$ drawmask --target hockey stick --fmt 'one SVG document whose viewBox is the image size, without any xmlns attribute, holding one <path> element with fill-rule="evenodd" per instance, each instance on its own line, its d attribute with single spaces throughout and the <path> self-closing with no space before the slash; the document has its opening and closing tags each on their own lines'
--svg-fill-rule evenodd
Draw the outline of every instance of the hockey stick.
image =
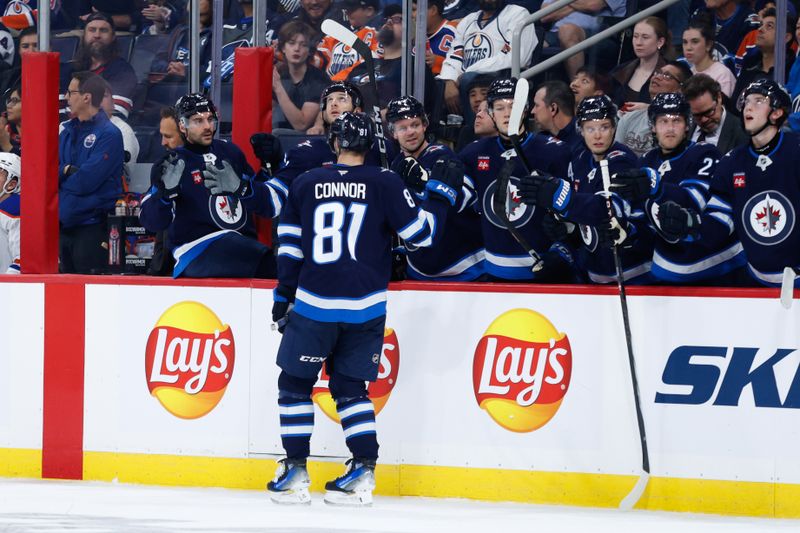
<svg viewBox="0 0 800 533">
<path fill-rule="evenodd" d="M 800 273 L 795 269 L 791 267 L 785 267 L 782 280 L 780 294 L 780 299 L 782 306 L 786 309 L 790 309 L 793 301 L 794 285 L 795 280 Z"/>
<path fill-rule="evenodd" d="M 373 117 L 381 160 L 381 166 L 388 169 L 389 165 L 387 156 L 386 141 L 382 124 L 382 120 L 380 110 L 380 102 L 374 61 L 370 47 L 353 32 L 341 24 L 331 19 L 324 19 L 321 25 L 321 30 L 327 35 L 353 48 L 359 55 L 364 60 L 370 80 L 371 89 L 374 95 L 373 112 Z"/>
<path fill-rule="evenodd" d="M 613 253 L 619 294 L 625 333 L 627 351 L 633 390 L 633 394 L 642 454 L 642 472 L 636 484 L 627 496 L 620 502 L 619 509 L 630 510 L 640 499 L 649 481 L 650 473 L 649 455 L 643 415 L 641 407 L 639 386 L 636 371 L 627 301 L 621 259 L 616 245 L 612 249 Z M 600 160 L 600 167 L 603 184 L 606 195 L 606 205 L 610 219 L 615 220 L 612 204 L 609 192 L 610 186 L 610 174 L 608 168 L 608 160 Z M 624 231 L 620 238 L 624 239 Z"/>
<path fill-rule="evenodd" d="M 492 209 L 512 236 L 529 255 L 533 259 L 532 271 L 537 272 L 543 269 L 544 264 L 540 256 L 508 218 L 509 194 L 509 180 L 513 165 L 509 157 L 497 177 L 495 190 L 492 202 Z M 515 153 L 519 156 L 527 172 L 531 173 L 531 168 L 520 148 L 518 134 L 527 100 L 528 85 L 526 80 L 521 80 L 525 86 L 524 91 L 520 91 L 520 82 L 516 86 L 512 109 L 509 119 L 509 135 L 512 139 Z M 511 131 L 516 132 L 512 137 Z"/>
</svg>

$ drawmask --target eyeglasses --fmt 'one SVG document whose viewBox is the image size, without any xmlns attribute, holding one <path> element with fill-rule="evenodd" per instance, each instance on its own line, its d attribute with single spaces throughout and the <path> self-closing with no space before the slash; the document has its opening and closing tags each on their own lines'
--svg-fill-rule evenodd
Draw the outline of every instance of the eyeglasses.
<svg viewBox="0 0 800 533">
<path fill-rule="evenodd" d="M 654 71 L 653 76 L 659 77 L 671 80 L 680 85 L 682 83 L 675 76 L 669 73 L 662 70 L 658 70 Z"/>
<path fill-rule="evenodd" d="M 80 91 L 78 90 L 71 90 L 67 89 L 65 92 L 66 96 L 68 97 L 72 95 L 73 94 L 80 94 Z"/>
<path fill-rule="evenodd" d="M 398 14 L 399 15 L 394 15 L 390 17 L 388 17 L 386 22 L 388 23 L 395 24 L 402 24 L 402 15 Z"/>
<path fill-rule="evenodd" d="M 6 106 L 13 106 L 18 104 L 21 103 L 21 99 L 16 97 L 11 97 L 6 100 Z"/>
<path fill-rule="evenodd" d="M 708 109 L 702 112 L 692 113 L 692 116 L 697 120 L 704 118 L 711 118 L 715 113 L 717 106 L 716 100 L 713 105 Z"/>
</svg>

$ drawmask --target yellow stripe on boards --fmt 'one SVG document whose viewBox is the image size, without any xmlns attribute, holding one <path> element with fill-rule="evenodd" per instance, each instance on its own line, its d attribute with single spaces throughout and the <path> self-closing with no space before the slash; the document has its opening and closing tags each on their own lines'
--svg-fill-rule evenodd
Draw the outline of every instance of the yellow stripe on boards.
<svg viewBox="0 0 800 533">
<path fill-rule="evenodd" d="M 615 508 L 637 481 L 637 476 L 559 472 L 551 472 L 412 465 L 383 465 L 379 463 L 376 473 L 377 481 L 376 494 L 391 496 L 413 496 L 463 498 L 490 501 L 508 501 L 540 504 Z M 173 486 L 193 486 L 264 490 L 267 482 L 274 477 L 276 460 L 257 458 L 223 458 L 96 452 L 84 452 L 84 479 Z M 753 482 L 671 478 L 652 478 L 636 509 L 784 518 L 800 518 L 800 485 Z M 313 491 L 323 492 L 325 482 L 343 474 L 345 467 L 342 461 L 311 460 L 308 465 Z"/>
<path fill-rule="evenodd" d="M 0 448 L 0 477 L 42 478 L 42 451 L 37 449 Z"/>
</svg>

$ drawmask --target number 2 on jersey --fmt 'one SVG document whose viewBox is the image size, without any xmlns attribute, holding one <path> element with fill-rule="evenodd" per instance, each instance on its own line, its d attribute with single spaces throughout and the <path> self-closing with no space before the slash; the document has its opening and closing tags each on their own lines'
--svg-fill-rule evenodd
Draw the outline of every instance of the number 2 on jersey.
<svg viewBox="0 0 800 533">
<path fill-rule="evenodd" d="M 339 202 L 326 202 L 321 204 L 315 209 L 313 219 L 314 235 L 312 243 L 313 259 L 317 264 L 325 264 L 335 262 L 341 257 L 343 236 L 346 214 L 351 216 L 346 230 L 348 251 L 353 261 L 357 260 L 356 253 L 357 242 L 368 205 L 360 203 L 351 203 L 346 212 L 343 204 Z"/>
</svg>

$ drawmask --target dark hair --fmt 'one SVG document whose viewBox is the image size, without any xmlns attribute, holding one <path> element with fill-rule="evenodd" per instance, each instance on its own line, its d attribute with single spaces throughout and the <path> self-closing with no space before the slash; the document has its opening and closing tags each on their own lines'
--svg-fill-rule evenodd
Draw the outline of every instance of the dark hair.
<svg viewBox="0 0 800 533">
<path fill-rule="evenodd" d="M 717 100 L 720 94 L 722 93 L 720 84 L 716 80 L 705 74 L 700 73 L 694 75 L 687 79 L 683 86 L 683 91 L 687 100 L 693 100 L 699 97 L 703 94 L 707 92 L 711 95 L 712 99 Z"/>
<path fill-rule="evenodd" d="M 71 78 L 75 79 L 79 82 L 78 91 L 82 94 L 91 94 L 91 106 L 99 108 L 105 95 L 107 84 L 105 80 L 98 75 L 88 71 L 83 71 L 72 74 Z"/>
<path fill-rule="evenodd" d="M 291 20 L 283 24 L 278 33 L 278 48 L 279 50 L 296 35 L 302 35 L 306 37 L 309 46 L 311 46 L 314 36 L 314 32 L 313 28 L 303 21 L 297 20 Z"/>
<path fill-rule="evenodd" d="M 73 66 L 73 70 L 78 71 L 89 70 L 92 60 L 89 50 L 85 43 L 85 29 L 80 41 L 79 45 L 72 62 Z M 115 31 L 113 21 L 110 16 L 98 11 L 91 14 L 86 20 L 86 24 L 95 20 L 102 20 L 107 22 L 111 25 L 112 35 Z M 116 37 L 115 35 L 110 44 L 109 56 L 105 58 L 108 63 L 119 56 L 119 51 Z"/>
<path fill-rule="evenodd" d="M 592 79 L 595 83 L 596 89 L 602 91 L 605 95 L 611 90 L 611 79 L 607 71 L 597 69 L 595 66 L 589 65 L 584 65 L 577 70 L 576 75 L 583 74 Z"/>
<path fill-rule="evenodd" d="M 112 32 L 116 31 L 115 30 L 115 25 L 112 17 L 109 15 L 101 11 L 93 11 L 85 20 L 85 25 L 87 25 L 91 22 L 98 20 L 101 20 L 108 23 L 111 27 Z"/>
<path fill-rule="evenodd" d="M 575 96 L 565 82 L 558 80 L 551 80 L 542 84 L 537 90 L 541 89 L 545 89 L 544 101 L 547 106 L 555 103 L 561 112 L 568 116 L 573 116 L 575 105 Z"/>
<path fill-rule="evenodd" d="M 37 32 L 37 27 L 35 26 L 31 26 L 21 30 L 18 36 L 18 41 L 25 37 L 29 35 L 38 35 Z"/>
<path fill-rule="evenodd" d="M 467 87 L 467 94 L 474 88 L 488 88 L 494 80 L 494 76 L 487 74 L 478 74 L 470 81 Z"/>
<path fill-rule="evenodd" d="M 682 86 L 693 74 L 691 70 L 686 61 L 668 61 L 665 65 L 669 65 L 674 67 L 678 69 L 679 73 L 678 80 Z"/>
<path fill-rule="evenodd" d="M 437 8 L 439 15 L 442 15 L 444 11 L 445 1 L 446 0 L 428 0 L 428 7 L 430 7 L 434 6 Z M 412 4 L 417 4 L 417 0 L 412 0 Z"/>
<path fill-rule="evenodd" d="M 696 29 L 707 43 L 713 45 L 716 40 L 714 25 L 711 13 L 707 12 L 700 12 L 692 17 L 684 31 L 691 29 Z"/>
<path fill-rule="evenodd" d="M 787 11 L 786 18 L 786 33 L 792 35 L 792 38 L 790 42 L 794 40 L 795 31 L 795 27 L 797 23 L 797 18 Z M 761 18 L 772 17 L 777 19 L 777 12 L 775 7 L 769 7 L 764 10 Z M 776 38 L 777 41 L 777 35 Z"/>
</svg>

